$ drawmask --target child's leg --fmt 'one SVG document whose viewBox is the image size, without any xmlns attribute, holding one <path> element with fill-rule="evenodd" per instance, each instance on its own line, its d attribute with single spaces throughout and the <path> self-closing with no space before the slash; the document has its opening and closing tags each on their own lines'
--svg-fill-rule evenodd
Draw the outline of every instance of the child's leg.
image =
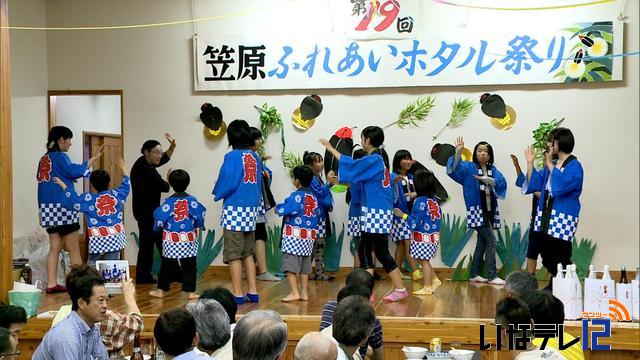
<svg viewBox="0 0 640 360">
<path fill-rule="evenodd" d="M 429 260 L 427 260 L 419 259 L 420 263 L 422 266 L 424 277 L 423 282 L 425 287 L 426 286 L 430 287 L 432 286 L 433 274 L 433 269 L 431 265 Z"/>
<path fill-rule="evenodd" d="M 323 258 L 324 256 L 325 242 L 325 238 L 317 238 L 314 243 L 313 253 L 313 257 L 315 260 L 315 279 L 321 279 L 324 274 L 324 262 Z"/>
<path fill-rule="evenodd" d="M 471 280 L 475 277 L 480 275 L 480 268 L 485 251 L 485 231 L 482 230 L 484 226 L 476 228 L 477 239 L 473 257 L 472 265 L 470 275 Z"/>
<path fill-rule="evenodd" d="M 62 248 L 62 238 L 58 232 L 49 234 L 49 250 L 47 258 L 47 263 L 48 287 L 51 288 L 57 285 L 57 272 L 59 256 L 60 252 Z"/>
<path fill-rule="evenodd" d="M 497 277 L 496 266 L 496 238 L 493 229 L 490 224 L 486 224 L 479 228 L 479 234 L 484 240 L 484 255 L 487 267 L 488 275 L 488 280 L 492 280 Z"/>
<path fill-rule="evenodd" d="M 196 293 L 197 270 L 197 266 L 196 257 L 192 257 L 188 258 L 184 258 L 179 260 L 182 272 L 182 291 L 190 294 L 188 298 L 193 299 L 198 297 Z"/>
<path fill-rule="evenodd" d="M 410 254 L 410 241 L 412 241 L 408 239 L 403 241 L 402 240 L 403 245 L 404 257 L 406 258 L 412 273 L 417 269 L 416 263 L 414 259 Z M 400 267 L 402 263 L 398 263 Z"/>
<path fill-rule="evenodd" d="M 242 256 L 245 268 L 248 285 L 248 294 L 257 294 L 256 279 L 256 268 L 255 263 L 253 259 L 255 240 L 255 232 L 246 232 L 242 234 L 244 235 Z"/>
<path fill-rule="evenodd" d="M 79 231 L 75 231 L 71 233 L 63 236 L 62 235 L 62 240 L 64 245 L 66 249 L 69 253 L 69 257 L 71 265 L 79 265 L 83 263 L 80 250 L 79 241 Z"/>
<path fill-rule="evenodd" d="M 300 300 L 300 297 L 298 289 L 297 280 L 297 273 L 287 272 L 286 274 L 287 280 L 290 286 L 291 290 L 290 294 L 281 300 L 284 302 L 299 300 Z"/>
<path fill-rule="evenodd" d="M 308 296 L 308 287 L 309 273 L 311 273 L 311 262 L 309 256 L 299 256 L 299 264 L 300 264 L 298 272 L 300 275 L 301 289 L 300 296 L 300 300 L 307 301 L 309 297 Z"/>
<path fill-rule="evenodd" d="M 120 250 L 115 250 L 117 251 L 113 251 L 104 253 L 103 258 L 103 259 L 108 260 L 120 260 Z"/>
<path fill-rule="evenodd" d="M 230 273 L 232 284 L 232 292 L 235 297 L 243 297 L 242 282 L 242 260 L 237 259 L 229 261 L 229 265 Z"/>
<path fill-rule="evenodd" d="M 162 298 L 164 294 L 164 291 L 169 291 L 170 287 L 171 278 L 171 274 L 176 271 L 179 271 L 179 267 L 176 259 L 173 259 L 162 256 L 161 259 L 161 265 L 160 270 L 158 276 L 158 289 L 150 291 L 149 294 L 150 296 L 155 297 Z"/>
<path fill-rule="evenodd" d="M 403 261 L 405 254 L 404 249 L 404 245 L 405 245 L 403 241 L 397 241 L 395 242 L 396 246 L 394 257 L 394 259 L 396 263 L 401 269 L 403 262 Z"/>
<path fill-rule="evenodd" d="M 90 253 L 89 252 L 88 257 L 87 265 L 92 268 L 95 268 L 96 261 L 101 260 L 102 256 L 102 254 L 100 253 Z"/>
<path fill-rule="evenodd" d="M 354 268 L 359 268 L 360 266 L 360 259 L 358 251 L 360 243 L 360 237 L 358 236 L 354 236 L 353 238 L 355 247 L 354 260 Z"/>
</svg>

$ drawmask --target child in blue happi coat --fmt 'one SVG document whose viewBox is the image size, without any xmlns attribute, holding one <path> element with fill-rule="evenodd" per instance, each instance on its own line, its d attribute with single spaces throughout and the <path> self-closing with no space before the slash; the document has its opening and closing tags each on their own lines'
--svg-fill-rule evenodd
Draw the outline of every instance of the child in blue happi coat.
<svg viewBox="0 0 640 360">
<path fill-rule="evenodd" d="M 435 197 L 436 187 L 436 179 L 433 173 L 427 170 L 422 169 L 415 172 L 413 181 L 417 197 L 415 199 L 412 204 L 412 211 L 409 215 L 399 208 L 394 208 L 394 214 L 405 221 L 411 232 L 410 255 L 414 258 L 421 264 L 423 273 L 423 287 L 413 292 L 416 295 L 430 295 L 442 283 L 437 277 L 429 261 L 434 258 L 439 244 L 442 215 L 438 201 Z"/>
<path fill-rule="evenodd" d="M 348 218 L 347 235 L 352 237 L 355 249 L 354 256 L 354 268 L 360 268 L 360 262 L 358 252 L 360 241 L 361 228 L 360 223 L 362 194 L 361 184 L 357 183 L 350 183 L 344 200 L 349 204 Z M 363 149 L 358 149 L 353 152 L 353 160 L 361 159 L 368 154 Z"/>
<path fill-rule="evenodd" d="M 191 180 L 189 174 L 183 170 L 172 170 L 168 177 L 168 181 L 175 193 L 167 198 L 161 206 L 154 211 L 154 231 L 162 231 L 163 246 L 160 271 L 158 277 L 158 289 L 150 292 L 151 296 L 162 298 L 165 291 L 169 290 L 172 280 L 179 279 L 182 284 L 182 291 L 188 294 L 190 299 L 199 298 L 195 292 L 196 288 L 197 268 L 196 258 L 198 250 L 198 234 L 200 229 L 204 229 L 204 221 L 206 209 L 194 196 L 185 192 Z"/>
<path fill-rule="evenodd" d="M 256 285 L 255 263 L 253 259 L 256 223 L 262 197 L 262 162 L 259 156 L 250 149 L 254 142 L 251 136 L 249 126 L 246 121 L 237 119 L 231 122 L 227 128 L 227 136 L 229 144 L 233 150 L 226 154 L 213 190 L 214 201 L 223 200 L 221 219 L 224 243 L 223 248 L 223 261 L 229 265 L 233 293 L 238 306 L 245 303 L 242 285 L 242 268 L 244 264 L 248 286 L 246 297 L 249 301 L 255 303 L 259 301 Z"/>
<path fill-rule="evenodd" d="M 308 301 L 308 278 L 311 271 L 311 254 L 319 235 L 318 224 L 321 205 L 310 187 L 314 174 L 308 166 L 302 165 L 294 168 L 293 172 L 295 185 L 297 190 L 287 197 L 283 203 L 276 206 L 276 213 L 284 218 L 282 234 L 282 271 L 286 273 L 287 279 L 291 288 L 291 293 L 281 300 L 285 302 L 299 300 Z M 298 289 L 297 278 L 300 274 L 300 292 Z"/>
<path fill-rule="evenodd" d="M 130 190 L 130 181 L 124 161 L 120 159 L 118 165 L 123 175 L 121 183 L 117 188 L 109 190 L 110 177 L 109 173 L 103 170 L 93 171 L 90 176 L 90 183 L 98 193 L 85 192 L 78 196 L 72 187 L 68 187 L 61 179 L 54 177 L 55 183 L 59 185 L 64 192 L 61 202 L 64 207 L 85 213 L 87 220 L 87 231 L 89 236 L 88 253 L 89 251 L 88 266 L 94 267 L 96 260 L 120 260 L 120 251 L 126 247 L 126 234 L 123 224 L 123 217 L 124 205 Z"/>
<path fill-rule="evenodd" d="M 467 211 L 467 226 L 477 231 L 477 240 L 471 270 L 470 281 L 486 283 L 497 285 L 504 285 L 504 280 L 498 277 L 496 269 L 496 238 L 493 230 L 501 227 L 497 198 L 504 199 L 506 195 L 507 184 L 505 178 L 494 165 L 493 149 L 489 143 L 482 141 L 475 145 L 471 161 L 462 161 L 461 156 L 464 145 L 463 137 L 458 137 L 455 142 L 455 155 L 449 158 L 446 169 L 448 175 L 455 181 L 463 186 L 463 194 Z M 488 279 L 480 276 L 480 266 L 484 256 L 488 272 Z"/>
</svg>

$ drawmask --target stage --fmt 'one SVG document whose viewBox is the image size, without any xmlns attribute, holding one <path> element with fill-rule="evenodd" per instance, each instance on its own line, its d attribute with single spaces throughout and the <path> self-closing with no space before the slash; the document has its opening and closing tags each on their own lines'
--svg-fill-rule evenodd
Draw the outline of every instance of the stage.
<svg viewBox="0 0 640 360">
<path fill-rule="evenodd" d="M 397 303 L 383 302 L 382 297 L 393 289 L 391 282 L 385 279 L 376 282 L 373 305 L 383 324 L 385 359 L 402 359 L 401 346 L 413 344 L 424 347 L 433 337 L 442 337 L 443 349 L 448 349 L 452 346 L 479 351 L 479 329 L 481 324 L 485 325 L 487 341 L 495 343 L 495 328 L 493 323 L 495 304 L 506 295 L 501 286 L 445 281 L 450 271 L 437 271 L 444 283 L 431 296 L 412 296 L 408 299 Z M 309 301 L 298 301 L 287 303 L 279 301 L 289 293 L 288 283 L 284 280 L 279 282 L 258 282 L 260 304 L 246 304 L 238 308 L 238 316 L 257 309 L 271 309 L 281 314 L 289 326 L 289 340 L 286 359 L 293 359 L 293 350 L 298 340 L 307 332 L 318 330 L 322 308 L 326 301 L 335 299 L 349 269 L 342 269 L 334 281 L 309 281 Z M 137 285 L 137 301 L 146 321 L 142 338 L 149 342 L 153 337 L 153 325 L 158 314 L 167 309 L 185 305 L 190 301 L 180 290 L 180 284 L 175 283 L 162 300 L 147 295 L 154 285 Z M 612 323 L 612 336 L 610 342 L 614 351 L 602 352 L 589 352 L 588 359 L 625 358 L 640 358 L 640 323 Z M 21 358 L 28 358 L 50 326 L 52 320 L 34 318 L 30 319 L 20 340 Z M 232 287 L 225 267 L 211 267 L 197 283 L 197 292 L 214 286 Z M 69 302 L 67 294 L 42 294 L 39 313 L 56 309 Z M 122 295 L 113 295 L 109 303 L 109 309 L 125 312 Z M 581 322 L 566 322 L 568 332 L 581 337 Z M 508 358 L 508 352 L 484 351 L 481 358 Z M 405 284 L 411 292 L 413 282 L 406 280 Z"/>
</svg>

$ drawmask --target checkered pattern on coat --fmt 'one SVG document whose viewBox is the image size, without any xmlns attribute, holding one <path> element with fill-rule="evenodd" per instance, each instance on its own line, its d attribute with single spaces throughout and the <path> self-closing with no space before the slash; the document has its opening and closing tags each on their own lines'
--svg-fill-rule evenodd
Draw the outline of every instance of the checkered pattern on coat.
<svg viewBox="0 0 640 360">
<path fill-rule="evenodd" d="M 394 217 L 392 226 L 391 231 L 391 241 L 397 242 L 406 240 L 411 239 L 412 233 L 408 226 L 408 225 L 404 219 Z"/>
<path fill-rule="evenodd" d="M 472 206 L 467 209 L 467 228 L 474 228 L 482 226 L 484 222 L 483 216 L 483 212 L 480 206 Z M 494 214 L 493 228 L 497 229 L 501 227 L 499 212 L 498 208 L 496 208 Z"/>
<path fill-rule="evenodd" d="M 254 231 L 256 224 L 256 216 L 258 212 L 258 207 L 246 207 L 224 206 L 221 216 L 221 225 L 224 229 L 233 231 L 246 232 Z"/>
<path fill-rule="evenodd" d="M 383 234 L 388 234 L 390 233 L 393 221 L 393 214 L 392 210 L 386 210 L 374 208 L 368 208 L 363 206 L 361 214 L 361 230 L 366 233 Z"/>
<path fill-rule="evenodd" d="M 552 210 L 547 234 L 555 238 L 568 241 L 572 241 L 578 226 L 579 218 L 574 216 L 557 211 L 553 208 Z M 542 230 L 542 211 L 538 211 L 535 218 L 534 229 L 536 231 Z"/>
<path fill-rule="evenodd" d="M 105 253 L 107 252 L 118 251 L 126 247 L 126 234 L 123 230 L 123 232 L 117 234 L 104 236 L 90 236 L 89 241 L 89 253 L 94 254 L 98 253 L 99 254 Z"/>
<path fill-rule="evenodd" d="M 429 260 L 434 258 L 436 254 L 439 242 L 438 243 L 422 242 L 417 242 L 412 240 L 410 244 L 410 254 L 414 259 Z"/>
<path fill-rule="evenodd" d="M 40 225 L 46 228 L 56 226 L 67 225 L 77 223 L 79 222 L 78 212 L 74 210 L 70 210 L 65 208 L 59 203 L 41 203 L 39 205 Z"/>
<path fill-rule="evenodd" d="M 310 256 L 314 245 L 314 241 L 309 239 L 302 239 L 294 236 L 284 235 L 283 233 L 282 242 L 282 252 L 285 253 L 301 256 Z"/>
<path fill-rule="evenodd" d="M 351 217 L 348 219 L 347 234 L 349 236 L 360 236 L 361 230 L 360 222 L 360 218 L 356 216 L 355 217 Z"/>
<path fill-rule="evenodd" d="M 163 240 L 163 252 L 162 256 L 168 258 L 180 259 L 184 258 L 195 257 L 197 254 L 198 246 L 198 242 L 197 237 L 194 241 L 190 242 L 179 242 L 175 243 L 170 240 Z"/>
<path fill-rule="evenodd" d="M 326 238 L 327 229 L 326 220 L 325 218 L 320 218 L 318 222 L 318 233 L 317 237 L 320 238 Z"/>
</svg>

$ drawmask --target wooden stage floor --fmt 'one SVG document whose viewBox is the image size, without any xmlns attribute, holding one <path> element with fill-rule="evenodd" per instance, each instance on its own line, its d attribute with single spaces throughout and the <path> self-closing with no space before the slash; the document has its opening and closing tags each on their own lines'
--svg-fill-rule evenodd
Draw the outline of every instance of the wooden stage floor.
<svg viewBox="0 0 640 360">
<path fill-rule="evenodd" d="M 443 285 L 439 287 L 432 296 L 412 296 L 407 300 L 396 303 L 388 303 L 381 298 L 393 289 L 390 280 L 381 280 L 376 283 L 374 291 L 374 308 L 378 316 L 407 317 L 494 319 L 495 305 L 505 294 L 501 287 L 486 284 L 478 285 L 472 283 L 443 281 Z M 289 293 L 289 286 L 286 280 L 278 282 L 267 282 L 257 281 L 260 300 L 259 304 L 246 304 L 238 308 L 239 315 L 257 309 L 268 309 L 276 311 L 282 315 L 321 315 L 323 304 L 330 300 L 335 300 L 339 290 L 343 287 L 346 273 L 341 273 L 332 281 L 309 281 L 309 301 L 298 301 L 287 303 L 279 301 Z M 174 283 L 163 299 L 154 298 L 148 295 L 149 290 L 155 289 L 155 285 L 136 285 L 138 304 L 143 315 L 158 314 L 165 310 L 178 306 L 185 306 L 189 301 L 180 290 L 180 284 Z M 228 273 L 213 271 L 207 273 L 198 281 L 197 292 L 216 286 L 232 288 Z M 69 303 L 68 294 L 42 294 L 40 312 L 56 310 L 62 305 Z M 109 309 L 125 311 L 121 295 L 113 295 L 110 300 Z M 405 280 L 405 286 L 411 291 L 413 285 L 410 280 Z"/>
</svg>

